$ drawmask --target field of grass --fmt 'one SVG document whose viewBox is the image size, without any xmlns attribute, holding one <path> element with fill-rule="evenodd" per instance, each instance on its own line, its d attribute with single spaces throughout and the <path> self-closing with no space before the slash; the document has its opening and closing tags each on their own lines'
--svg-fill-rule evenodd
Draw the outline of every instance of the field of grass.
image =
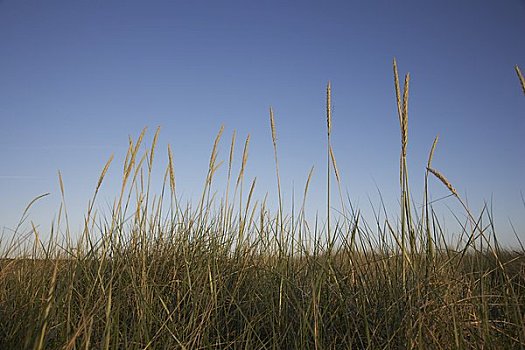
<svg viewBox="0 0 525 350">
<path fill-rule="evenodd" d="M 397 222 L 364 217 L 343 198 L 335 156 L 330 145 L 331 127 L 330 85 L 327 86 L 327 170 L 328 174 L 326 218 L 313 221 L 306 220 L 303 204 L 295 214 L 287 214 L 281 203 L 273 214 L 265 201 L 252 198 L 254 183 L 244 184 L 244 176 L 249 138 L 245 142 L 240 173 L 232 174 L 235 134 L 231 144 L 225 198 L 216 199 L 211 187 L 218 164 L 216 151 L 222 135 L 222 128 L 214 143 L 205 185 L 196 207 L 178 202 L 171 150 L 161 193 L 152 193 L 150 186 L 158 129 L 148 150 L 141 148 L 144 132 L 134 141 L 130 140 L 122 177 L 122 188 L 109 213 L 97 213 L 96 199 L 112 160 L 104 167 L 86 214 L 83 232 L 63 235 L 54 227 L 49 240 L 41 240 L 36 226 L 29 232 L 17 231 L 14 239 L 0 239 L 0 349 L 470 349 L 519 349 L 525 347 L 525 251 L 522 246 L 513 251 L 499 247 L 492 218 L 487 211 L 474 215 L 446 177 L 432 166 L 432 157 L 437 144 L 437 138 L 429 153 L 424 193 L 424 206 L 418 210 L 412 205 L 407 164 L 409 74 L 401 87 L 394 60 L 395 89 L 401 136 L 400 167 L 400 204 Z M 461 205 L 467 219 L 457 242 L 447 242 L 444 232 L 428 198 L 428 181 L 440 181 Z M 273 140 L 277 182 L 276 195 L 282 204 L 275 121 L 270 110 L 270 129 Z M 520 70 L 515 68 L 525 94 L 525 85 Z M 57 226 L 67 213 L 61 207 Z M 308 182 L 303 192 L 306 200 Z M 330 199 L 332 192 L 340 195 Z"/>
</svg>

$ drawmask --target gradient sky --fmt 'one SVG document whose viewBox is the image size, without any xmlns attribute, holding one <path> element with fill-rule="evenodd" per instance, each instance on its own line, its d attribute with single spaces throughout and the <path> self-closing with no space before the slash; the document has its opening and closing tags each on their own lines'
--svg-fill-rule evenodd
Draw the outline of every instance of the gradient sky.
<svg viewBox="0 0 525 350">
<path fill-rule="evenodd" d="M 485 202 L 492 203 L 497 232 L 506 244 L 515 244 L 509 219 L 521 235 L 525 230 L 524 184 L 525 100 L 513 67 L 517 64 L 525 71 L 525 1 L 296 1 L 65 1 L 5 0 L 0 3 L 0 226 L 6 234 L 15 227 L 25 206 L 40 193 L 52 193 L 34 205 L 29 217 L 43 228 L 48 227 L 58 211 L 60 200 L 57 171 L 62 171 L 72 228 L 78 227 L 105 161 L 114 152 L 115 160 L 99 203 L 105 209 L 116 195 L 129 135 L 136 137 L 143 127 L 149 126 L 147 145 L 157 125 L 162 127 L 157 163 L 159 175 L 166 165 L 166 143 L 173 147 L 178 192 L 184 202 L 199 195 L 206 173 L 211 145 L 222 123 L 225 127 L 220 157 L 226 160 L 231 133 L 237 129 L 237 164 L 246 134 L 252 134 L 247 177 L 257 176 L 257 197 L 270 193 L 269 202 L 276 202 L 272 144 L 268 118 L 268 106 L 273 106 L 276 119 L 282 183 L 288 208 L 293 187 L 299 201 L 310 166 L 316 166 L 307 205 L 312 213 L 325 207 L 325 86 L 330 79 L 333 91 L 333 146 L 344 184 L 354 204 L 366 212 L 379 204 L 378 188 L 393 217 L 397 216 L 399 139 L 391 61 L 396 56 L 401 74 L 411 73 L 409 112 L 409 165 L 416 204 L 420 204 L 424 165 L 435 134 L 441 136 L 434 158 L 434 166 L 447 176 L 477 214 Z M 447 212 L 458 208 L 453 198 L 438 201 L 435 208 L 451 223 Z M 447 195 L 447 190 L 435 180 L 430 185 L 434 200 Z"/>
</svg>

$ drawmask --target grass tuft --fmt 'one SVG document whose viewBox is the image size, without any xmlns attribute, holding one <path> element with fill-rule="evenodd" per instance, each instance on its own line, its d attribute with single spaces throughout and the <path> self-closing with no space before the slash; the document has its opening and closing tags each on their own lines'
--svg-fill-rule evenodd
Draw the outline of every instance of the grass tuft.
<svg viewBox="0 0 525 350">
<path fill-rule="evenodd" d="M 130 138 L 123 168 L 121 189 L 109 213 L 96 211 L 97 195 L 112 164 L 112 155 L 103 168 L 88 206 L 83 229 L 76 241 L 72 240 L 65 205 L 65 188 L 59 172 L 59 183 L 63 201 L 57 220 L 44 242 L 36 224 L 26 225 L 29 209 L 42 195 L 30 202 L 10 240 L 0 235 L 0 349 L 426 349 L 519 349 L 525 347 L 525 250 L 502 249 L 498 244 L 492 216 L 487 209 L 475 216 L 445 176 L 431 166 L 438 139 L 434 139 L 426 167 L 423 205 L 417 209 L 411 205 L 407 160 L 409 73 L 405 77 L 402 95 L 399 83 L 397 63 L 393 61 L 395 96 L 401 133 L 400 172 L 400 216 L 394 221 L 379 213 L 369 223 L 342 195 L 341 178 L 332 146 L 331 83 L 326 89 L 327 151 L 327 218 L 308 219 L 305 214 L 306 201 L 314 167 L 308 173 L 299 214 L 286 214 L 282 204 L 274 111 L 270 108 L 270 126 L 276 167 L 278 207 L 273 213 L 266 196 L 261 202 L 253 198 L 256 179 L 251 180 L 248 193 L 243 193 L 244 176 L 247 165 L 250 136 L 246 138 L 233 196 L 229 196 L 236 136 L 233 131 L 230 147 L 224 200 L 218 200 L 212 191 L 213 176 L 220 169 L 219 147 L 224 128 L 220 129 L 214 141 L 202 195 L 198 206 L 179 204 L 175 192 L 175 170 L 171 146 L 167 148 L 168 160 L 161 194 L 151 193 L 150 184 L 159 133 L 157 128 L 150 148 L 140 152 L 146 129 L 142 131 L 136 141 Z M 448 241 L 430 200 L 429 174 L 435 176 L 462 205 L 468 220 L 462 227 L 457 242 Z M 332 166 L 341 200 L 340 208 L 330 206 Z M 516 66 L 522 86 L 524 77 Z M 66 227 L 62 224 L 61 215 L 65 215 Z"/>
</svg>

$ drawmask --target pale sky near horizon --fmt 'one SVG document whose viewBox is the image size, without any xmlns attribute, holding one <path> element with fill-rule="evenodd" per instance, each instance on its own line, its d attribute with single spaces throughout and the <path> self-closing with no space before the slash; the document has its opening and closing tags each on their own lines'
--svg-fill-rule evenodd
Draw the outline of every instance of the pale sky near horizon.
<svg viewBox="0 0 525 350">
<path fill-rule="evenodd" d="M 436 134 L 440 136 L 433 165 L 445 174 L 477 214 L 486 202 L 492 205 L 496 227 L 504 244 L 515 245 L 510 220 L 521 237 L 525 231 L 525 205 L 523 201 L 525 165 L 525 98 L 513 67 L 518 64 L 525 72 L 525 0 L 494 1 L 300 1 L 65 1 L 5 0 L 0 2 L 0 228 L 5 234 L 15 227 L 26 205 L 39 194 L 51 192 L 32 207 L 29 219 L 47 228 L 58 212 L 60 200 L 57 171 L 63 175 L 68 211 L 74 228 L 79 226 L 103 165 L 113 152 L 116 156 L 98 205 L 104 210 L 117 194 L 129 134 L 135 138 L 143 127 L 148 127 L 147 145 L 158 125 L 162 128 L 156 163 L 160 175 L 166 164 L 166 144 L 173 147 L 178 192 L 183 201 L 198 198 L 204 181 L 213 140 L 221 125 L 225 127 L 219 158 L 226 161 L 232 131 L 237 130 L 236 163 L 238 167 L 245 136 L 252 135 L 246 185 L 256 175 L 258 200 L 268 191 L 270 203 L 276 204 L 277 198 L 268 108 L 275 108 L 281 176 L 286 206 L 290 208 L 292 188 L 299 203 L 309 169 L 316 166 L 307 202 L 310 212 L 324 216 L 326 171 L 325 85 L 332 82 L 333 126 L 332 142 L 344 185 L 354 205 L 371 214 L 371 202 L 377 209 L 380 190 L 391 216 L 397 216 L 399 151 L 400 146 L 391 61 L 396 56 L 401 76 L 410 71 L 409 130 L 408 161 L 416 205 L 421 203 L 420 195 L 428 151 Z M 436 202 L 437 213 L 452 222 L 448 210 L 460 210 L 452 197 Z M 447 195 L 447 190 L 434 178 L 430 184 L 433 200 Z M 225 165 L 219 171 L 219 180 L 224 180 Z"/>
</svg>

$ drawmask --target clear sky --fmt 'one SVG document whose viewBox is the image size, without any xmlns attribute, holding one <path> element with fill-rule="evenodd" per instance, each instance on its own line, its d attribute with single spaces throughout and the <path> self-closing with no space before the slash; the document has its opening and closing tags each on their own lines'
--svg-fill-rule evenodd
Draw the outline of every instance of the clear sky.
<svg viewBox="0 0 525 350">
<path fill-rule="evenodd" d="M 446 175 L 477 213 L 486 201 L 492 201 L 497 229 L 503 241 L 514 245 L 509 218 L 521 235 L 525 230 L 525 209 L 520 192 L 524 190 L 525 100 L 513 68 L 517 64 L 525 71 L 525 1 L 264 1 L 68 1 L 2 0 L 0 6 L 0 225 L 6 233 L 16 225 L 25 206 L 40 193 L 52 192 L 33 207 L 30 218 L 43 227 L 49 226 L 60 205 L 57 169 L 62 172 L 72 227 L 78 227 L 103 165 L 113 152 L 116 157 L 99 204 L 105 208 L 116 194 L 129 134 L 136 137 L 143 127 L 149 126 L 148 144 L 157 125 L 162 127 L 157 166 L 161 174 L 166 162 L 166 143 L 172 144 L 178 191 L 184 201 L 199 196 L 215 134 L 224 123 L 225 129 L 220 158 L 226 160 L 232 130 L 237 130 L 237 167 L 244 138 L 250 132 L 251 140 L 248 177 L 257 176 L 258 198 L 269 192 L 269 202 L 276 202 L 272 144 L 268 118 L 269 105 L 275 109 L 282 183 L 288 208 L 292 189 L 301 194 L 309 169 L 316 166 L 307 206 L 312 213 L 325 207 L 325 86 L 330 79 L 333 91 L 333 146 L 344 185 L 354 203 L 364 210 L 379 204 L 378 188 L 395 218 L 398 193 L 399 132 L 392 75 L 392 59 L 396 56 L 401 74 L 411 73 L 409 112 L 409 168 L 416 200 L 419 204 L 427 155 L 435 135 L 441 135 L 433 165 Z M 448 208 L 457 209 L 452 198 L 436 202 L 436 208 L 446 217 Z M 434 200 L 448 193 L 441 184 L 433 180 L 431 187 Z"/>
</svg>

